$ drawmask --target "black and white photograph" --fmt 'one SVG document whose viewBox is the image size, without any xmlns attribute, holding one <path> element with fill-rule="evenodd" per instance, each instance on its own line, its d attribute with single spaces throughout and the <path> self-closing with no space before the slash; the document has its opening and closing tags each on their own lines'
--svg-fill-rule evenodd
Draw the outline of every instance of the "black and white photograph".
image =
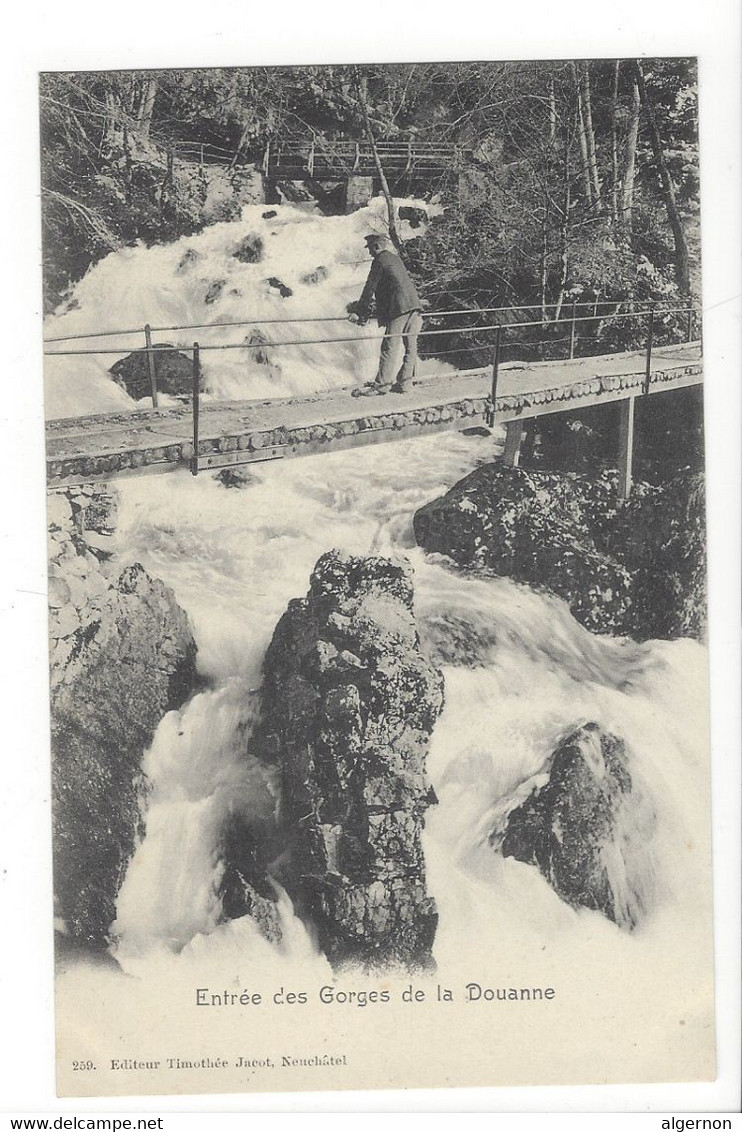
<svg viewBox="0 0 742 1132">
<path fill-rule="evenodd" d="M 716 1074 L 699 62 L 693 54 L 587 56 L 573 58 L 48 70 L 38 77 L 56 1050 L 58 1095 L 73 1097 L 714 1081 Z"/>
</svg>

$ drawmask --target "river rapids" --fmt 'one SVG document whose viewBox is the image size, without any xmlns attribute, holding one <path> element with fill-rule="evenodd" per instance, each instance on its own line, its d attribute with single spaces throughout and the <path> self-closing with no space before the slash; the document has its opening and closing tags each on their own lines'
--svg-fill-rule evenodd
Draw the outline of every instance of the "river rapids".
<svg viewBox="0 0 742 1132">
<path fill-rule="evenodd" d="M 279 945 L 268 944 L 248 918 L 219 924 L 217 835 L 225 816 L 237 809 L 269 812 L 274 803 L 270 787 L 244 754 L 267 644 L 289 599 L 304 595 L 316 559 L 333 546 L 354 554 L 403 554 L 413 563 L 417 623 L 425 651 L 445 672 L 445 708 L 432 737 L 427 766 L 439 803 L 428 811 L 425 842 L 428 883 L 440 915 L 434 953 L 439 970 L 498 971 L 497 978 L 556 978 L 563 967 L 625 971 L 637 986 L 661 973 L 669 987 L 687 978 L 688 964 L 709 951 L 707 654 L 695 640 L 635 642 L 590 634 L 572 618 L 564 601 L 507 580 L 464 578 L 416 546 L 411 524 L 414 511 L 501 451 L 502 436 L 450 434 L 251 467 L 248 484 L 228 490 L 210 473 L 122 479 L 117 549 L 123 561 L 138 561 L 169 585 L 192 620 L 206 686 L 183 709 L 164 718 L 144 762 L 150 790 L 143 837 L 129 866 L 118 900 L 114 955 L 126 973 L 155 981 L 181 977 L 184 971 L 221 973 L 250 986 L 251 971 L 289 972 L 296 963 L 326 980 L 331 972 L 283 893 L 279 897 L 285 937 Z M 368 267 L 361 237 L 382 223 L 379 201 L 349 217 L 321 217 L 287 206 L 249 206 L 241 219 L 164 247 L 124 249 L 93 268 L 47 325 L 47 336 L 84 333 L 95 329 L 213 322 L 212 329 L 163 333 L 162 342 L 240 341 L 246 330 L 222 325 L 241 318 L 337 317 L 361 289 Z M 657 831 L 625 849 L 640 859 L 643 884 L 653 895 L 653 911 L 635 933 L 625 933 L 598 913 L 566 906 L 535 868 L 498 855 L 488 839 L 502 802 L 538 771 L 565 733 L 592 719 L 625 741 L 633 778 L 657 811 Z M 285 397 L 372 378 L 379 344 L 369 341 L 346 346 L 284 347 L 273 365 L 248 364 L 240 351 L 205 356 L 206 388 L 212 397 Z M 47 410 L 52 417 L 135 407 L 106 372 L 112 358 L 90 354 L 78 359 L 48 359 Z M 262 328 L 274 341 L 358 333 L 342 322 Z M 244 265 L 231 252 L 248 231 L 262 236 L 267 258 Z M 224 279 L 219 301 L 206 303 L 210 285 Z M 267 278 L 276 277 L 294 293 L 284 299 Z M 135 335 L 112 341 L 123 348 L 143 345 Z M 322 266 L 318 282 L 300 282 Z"/>
</svg>

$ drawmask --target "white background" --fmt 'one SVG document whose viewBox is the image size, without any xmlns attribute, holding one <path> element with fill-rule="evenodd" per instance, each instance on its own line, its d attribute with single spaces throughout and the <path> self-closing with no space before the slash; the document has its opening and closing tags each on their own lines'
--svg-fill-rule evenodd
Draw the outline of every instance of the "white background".
<svg viewBox="0 0 742 1132">
<path fill-rule="evenodd" d="M 142 0 L 50 3 L 14 1 L 3 16 L 2 124 L 2 310 L 0 481 L 2 495 L 0 627 L 3 763 L 0 775 L 0 1113 L 222 1113 L 367 1111 L 544 1113 L 595 1112 L 739 1112 L 740 642 L 739 592 L 741 327 L 740 322 L 740 0 L 711 0 L 682 8 L 677 0 L 550 0 L 428 2 L 418 7 L 370 0 L 354 5 L 328 0 L 276 0 L 258 6 L 220 1 L 160 5 Z M 37 99 L 37 71 L 144 67 L 617 56 L 700 56 L 701 109 L 704 339 L 709 479 L 717 1010 L 719 1078 L 714 1084 L 419 1092 L 58 1101 L 54 1091 L 50 835 L 46 640 L 44 474 L 41 359 L 41 299 Z M 508 1119 L 504 1126 L 542 1123 L 543 1118 Z M 204 1116 L 186 1123 L 199 1129 L 218 1118 Z M 175 1130 L 187 1124 L 173 1114 L 164 1124 Z M 548 1124 L 584 1123 L 553 1115 Z M 641 1122 L 660 1129 L 660 1118 Z"/>
</svg>

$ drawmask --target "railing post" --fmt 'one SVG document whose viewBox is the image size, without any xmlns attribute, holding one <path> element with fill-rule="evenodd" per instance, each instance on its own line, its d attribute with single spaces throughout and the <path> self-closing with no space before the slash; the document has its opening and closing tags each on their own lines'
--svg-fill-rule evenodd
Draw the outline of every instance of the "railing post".
<svg viewBox="0 0 742 1132">
<path fill-rule="evenodd" d="M 691 303 L 688 308 L 687 331 L 687 342 L 692 342 L 693 315 L 693 307 Z"/>
<path fill-rule="evenodd" d="M 496 403 L 499 369 L 502 326 L 498 325 L 495 331 L 495 340 L 493 349 L 492 368 L 491 397 L 491 402 L 486 412 L 486 422 L 489 427 L 493 427 L 495 422 Z"/>
<path fill-rule="evenodd" d="M 151 396 L 153 408 L 158 408 L 157 380 L 156 375 L 156 366 L 154 352 L 152 344 L 151 331 L 150 325 L 146 324 L 144 328 Z"/>
<path fill-rule="evenodd" d="M 653 302 L 650 306 L 648 322 L 646 364 L 644 386 L 643 391 L 646 396 L 649 392 L 651 377 L 651 360 L 653 340 L 655 308 L 655 305 Z"/>
<path fill-rule="evenodd" d="M 199 423 L 200 393 L 200 359 L 198 342 L 193 344 L 193 386 L 192 395 L 193 417 L 193 456 L 191 470 L 193 477 L 198 474 Z"/>
<path fill-rule="evenodd" d="M 576 327 L 576 315 L 577 305 L 576 301 L 573 301 L 571 311 L 570 343 L 569 348 L 569 356 L 570 360 L 574 358 Z"/>
</svg>

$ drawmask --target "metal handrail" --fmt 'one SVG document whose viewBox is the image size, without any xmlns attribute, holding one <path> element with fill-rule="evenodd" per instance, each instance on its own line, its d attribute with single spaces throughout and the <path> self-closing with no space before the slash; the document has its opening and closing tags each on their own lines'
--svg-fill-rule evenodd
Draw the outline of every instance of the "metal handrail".
<svg viewBox="0 0 742 1132">
<path fill-rule="evenodd" d="M 151 331 L 159 333 L 192 329 L 216 329 L 227 327 L 272 325 L 281 323 L 294 324 L 303 324 L 319 322 L 347 322 L 347 316 L 318 316 L 320 317 L 270 318 L 150 327 Z M 502 306 L 438 311 L 432 310 L 423 312 L 423 318 L 458 316 L 540 309 L 555 309 L 561 304 L 553 303 L 543 306 L 533 303 L 516 306 Z M 114 337 L 143 333 L 140 327 L 43 338 L 48 343 L 105 337 Z M 654 310 L 659 314 L 673 313 L 679 310 L 686 313 L 700 309 L 695 303 L 665 310 L 656 305 Z M 580 319 L 584 321 L 594 321 L 616 316 L 616 312 L 607 312 Z M 566 305 L 570 308 L 595 307 L 594 300 Z M 550 320 L 549 325 L 573 321 L 571 315 Z M 451 327 L 451 333 L 462 328 Z M 624 312 L 632 315 L 645 312 Z M 535 324 L 544 325 L 543 318 Z M 511 322 L 510 326 L 520 325 Z"/>
<path fill-rule="evenodd" d="M 299 339 L 280 342 L 262 342 L 201 345 L 199 350 L 263 349 L 270 347 L 324 344 L 342 344 L 380 340 L 403 335 L 386 333 L 337 338 Z M 497 323 L 484 326 L 446 328 L 419 332 L 419 338 L 452 334 L 480 333 L 499 330 L 505 325 L 508 330 L 543 326 L 541 319 L 507 324 Z M 99 349 L 44 351 L 44 356 L 121 355 L 128 354 L 130 349 Z M 658 314 L 657 310 L 648 309 L 632 312 L 619 312 L 603 316 L 602 320 L 636 318 Z M 555 326 L 562 322 L 595 322 L 595 317 L 585 315 L 555 320 L 550 324 Z M 687 314 L 695 308 L 686 306 L 662 310 L 662 314 L 682 313 Z M 181 351 L 189 348 L 165 344 L 152 347 L 160 352 L 168 350 Z M 348 321 L 346 320 L 328 319 L 325 321 Z"/>
</svg>

